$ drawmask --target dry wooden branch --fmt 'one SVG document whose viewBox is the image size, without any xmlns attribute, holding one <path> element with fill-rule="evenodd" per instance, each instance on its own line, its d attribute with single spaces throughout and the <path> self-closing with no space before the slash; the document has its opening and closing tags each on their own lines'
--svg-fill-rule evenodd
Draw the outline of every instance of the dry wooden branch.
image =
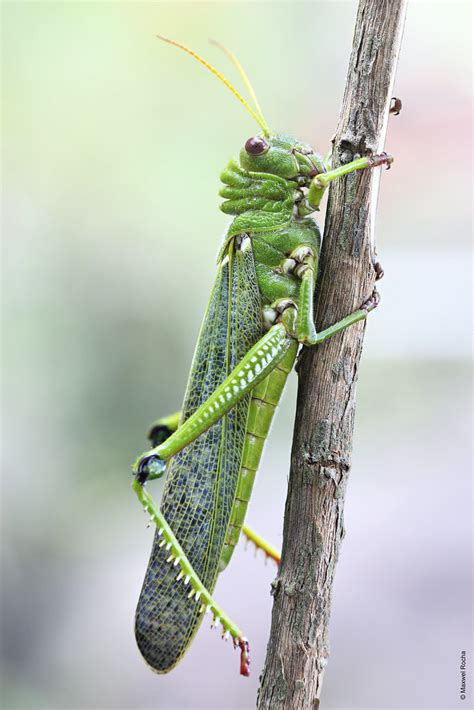
<svg viewBox="0 0 474 710">
<path fill-rule="evenodd" d="M 258 700 L 258 710 L 313 710 L 318 708 L 323 676 L 328 656 L 328 625 L 333 581 L 340 544 L 344 535 L 343 510 L 345 491 L 350 468 L 357 376 L 366 323 L 359 323 L 319 347 L 304 349 L 299 368 L 299 386 L 288 494 L 286 503 L 282 560 L 278 576 L 273 585 L 274 602 L 271 632 Z M 342 109 L 334 141 L 335 164 L 348 162 L 358 156 L 382 151 L 384 143 L 397 61 L 400 48 L 407 0 L 360 0 Z M 373 228 L 380 171 L 365 170 L 336 181 L 330 191 L 322 254 L 321 275 L 317 291 L 316 320 L 319 331 L 355 310 L 372 294 L 376 278 Z"/>
</svg>

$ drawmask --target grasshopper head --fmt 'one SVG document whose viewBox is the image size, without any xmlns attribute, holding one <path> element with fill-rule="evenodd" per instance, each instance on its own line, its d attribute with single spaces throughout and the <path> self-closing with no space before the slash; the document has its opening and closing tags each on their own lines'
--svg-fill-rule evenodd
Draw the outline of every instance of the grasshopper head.
<svg viewBox="0 0 474 710">
<path fill-rule="evenodd" d="M 240 152 L 240 164 L 243 169 L 249 171 L 271 173 L 290 180 L 296 180 L 302 183 L 308 181 L 316 175 L 325 171 L 322 156 L 313 152 L 311 146 L 288 135 L 283 134 L 277 135 L 266 135 L 262 134 L 248 139 Z"/>
<path fill-rule="evenodd" d="M 301 186 L 307 185 L 314 176 L 325 171 L 322 157 L 314 152 L 310 146 L 288 135 L 282 134 L 276 135 L 271 133 L 261 109 L 254 90 L 242 66 L 235 55 L 227 48 L 218 42 L 213 41 L 229 58 L 239 73 L 249 93 L 253 108 L 232 84 L 214 67 L 207 61 L 193 50 L 177 41 L 159 35 L 160 39 L 182 50 L 195 59 L 226 86 L 253 118 L 262 130 L 261 134 L 248 139 L 240 154 L 240 165 L 246 171 L 270 173 L 289 180 L 294 180 Z"/>
</svg>

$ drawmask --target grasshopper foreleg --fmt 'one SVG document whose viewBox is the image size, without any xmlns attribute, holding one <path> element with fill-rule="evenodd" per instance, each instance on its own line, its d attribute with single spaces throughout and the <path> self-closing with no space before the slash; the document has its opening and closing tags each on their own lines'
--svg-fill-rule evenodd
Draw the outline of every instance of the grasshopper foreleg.
<svg viewBox="0 0 474 710">
<path fill-rule="evenodd" d="M 301 210 L 305 211 L 308 206 L 310 210 L 318 209 L 324 194 L 331 181 L 356 171 L 368 168 L 374 168 L 385 164 L 388 169 L 393 161 L 393 157 L 384 152 L 380 154 L 376 154 L 356 159 L 324 173 L 319 174 L 313 178 L 310 185 L 306 202 L 301 202 Z"/>
</svg>

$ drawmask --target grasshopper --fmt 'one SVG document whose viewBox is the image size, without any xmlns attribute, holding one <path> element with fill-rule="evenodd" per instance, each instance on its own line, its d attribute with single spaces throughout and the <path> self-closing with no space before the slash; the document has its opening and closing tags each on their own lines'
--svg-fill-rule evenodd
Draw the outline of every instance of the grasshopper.
<svg viewBox="0 0 474 710">
<path fill-rule="evenodd" d="M 182 410 L 157 422 L 150 431 L 152 448 L 140 456 L 133 466 L 133 488 L 157 530 L 137 609 L 135 629 L 138 646 L 148 665 L 158 673 L 168 672 L 179 662 L 194 637 L 206 612 L 212 614 L 214 624 L 241 649 L 241 674 L 249 675 L 249 648 L 246 636 L 212 597 L 218 575 L 227 567 L 241 533 L 253 484 L 272 419 L 300 346 L 312 347 L 367 317 L 378 303 L 377 292 L 356 311 L 318 334 L 314 326 L 313 307 L 321 241 L 320 231 L 311 214 L 317 211 L 331 181 L 358 170 L 391 164 L 393 158 L 385 153 L 363 157 L 335 168 L 307 144 L 291 136 L 270 131 L 248 79 L 236 57 L 222 46 L 242 77 L 253 102 L 254 109 L 221 73 L 194 51 L 176 41 L 160 38 L 190 54 L 225 84 L 260 126 L 262 132 L 246 140 L 237 162 L 231 160 L 221 175 L 222 212 L 233 216 L 219 253 L 217 273 L 195 350 Z M 167 474 L 159 508 L 145 488 L 146 483 Z M 277 561 L 278 553 L 248 528 L 243 531 Z"/>
</svg>

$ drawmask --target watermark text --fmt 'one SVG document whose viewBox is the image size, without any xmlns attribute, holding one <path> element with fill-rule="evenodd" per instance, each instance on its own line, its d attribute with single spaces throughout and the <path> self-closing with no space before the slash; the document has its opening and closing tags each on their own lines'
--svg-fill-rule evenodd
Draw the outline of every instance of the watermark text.
<svg viewBox="0 0 474 710">
<path fill-rule="evenodd" d="M 460 691 L 460 699 L 465 701 L 466 697 L 466 651 L 461 651 L 460 658 L 460 665 L 459 667 L 461 676 Z"/>
</svg>

